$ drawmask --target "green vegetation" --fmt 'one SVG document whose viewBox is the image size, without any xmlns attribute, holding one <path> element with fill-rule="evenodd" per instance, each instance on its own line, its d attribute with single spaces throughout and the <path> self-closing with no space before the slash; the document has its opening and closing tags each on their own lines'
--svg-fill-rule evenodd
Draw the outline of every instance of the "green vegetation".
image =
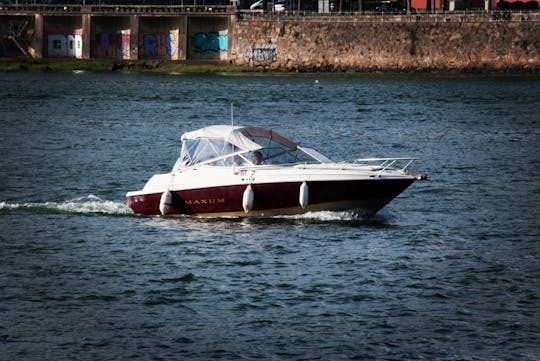
<svg viewBox="0 0 540 361">
<path fill-rule="evenodd" d="M 138 66 L 145 71 L 155 72 L 176 73 L 201 73 L 224 72 L 257 72 L 261 70 L 251 67 L 243 67 L 230 65 L 216 64 L 196 64 L 174 63 L 167 63 L 165 64 L 156 66 L 155 68 L 150 67 L 148 68 L 143 64 L 142 68 Z"/>
<path fill-rule="evenodd" d="M 261 70 L 251 67 L 243 67 L 214 63 L 190 63 L 162 62 L 156 60 L 146 61 L 125 61 L 91 60 L 57 60 L 45 59 L 41 60 L 23 59 L 0 59 L 0 71 L 53 71 L 58 72 L 77 71 L 108 72 L 108 71 L 131 72 L 172 73 L 201 73 L 234 72 L 256 72 Z"/>
<path fill-rule="evenodd" d="M 45 61 L 40 61 L 28 59 L 2 59 L 0 62 L 0 71 L 71 71 L 75 70 L 96 71 L 106 71 L 112 69 L 112 63 L 100 61 L 79 61 L 75 60 Z"/>
</svg>

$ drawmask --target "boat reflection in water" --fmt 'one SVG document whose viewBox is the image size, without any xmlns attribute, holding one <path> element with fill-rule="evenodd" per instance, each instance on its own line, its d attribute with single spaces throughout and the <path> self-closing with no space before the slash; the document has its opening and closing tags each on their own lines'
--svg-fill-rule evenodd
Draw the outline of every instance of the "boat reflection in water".
<svg viewBox="0 0 540 361">
<path fill-rule="evenodd" d="M 425 177 L 407 170 L 413 158 L 382 158 L 362 159 L 346 162 L 334 162 L 313 149 L 304 147 L 270 130 L 257 127 L 215 125 L 183 134 L 181 154 L 170 173 L 153 175 L 141 191 L 127 192 L 128 205 L 135 213 L 147 215 L 248 216 L 267 216 L 297 214 L 313 211 L 352 211 L 364 216 L 373 215 L 417 180 Z"/>
</svg>

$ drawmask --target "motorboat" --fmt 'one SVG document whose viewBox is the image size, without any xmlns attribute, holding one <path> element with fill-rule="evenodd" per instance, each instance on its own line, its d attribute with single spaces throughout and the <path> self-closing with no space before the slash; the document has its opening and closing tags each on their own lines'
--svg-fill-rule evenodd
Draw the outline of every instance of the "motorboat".
<svg viewBox="0 0 540 361">
<path fill-rule="evenodd" d="M 214 125 L 183 134 L 180 156 L 169 173 L 152 175 L 142 190 L 127 192 L 127 204 L 137 214 L 150 215 L 241 216 L 255 217 L 298 214 L 317 211 L 351 211 L 363 216 L 373 215 L 401 193 L 415 181 L 425 176 L 408 170 L 414 158 L 370 158 L 336 163 L 312 148 L 304 147 L 272 130 L 258 127 L 227 125 Z"/>
</svg>

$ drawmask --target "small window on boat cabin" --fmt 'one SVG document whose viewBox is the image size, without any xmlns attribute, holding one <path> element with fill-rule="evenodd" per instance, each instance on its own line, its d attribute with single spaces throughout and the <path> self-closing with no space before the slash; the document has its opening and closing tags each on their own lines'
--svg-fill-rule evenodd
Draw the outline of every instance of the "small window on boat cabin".
<svg viewBox="0 0 540 361">
<path fill-rule="evenodd" d="M 188 140 L 184 141 L 181 154 L 182 164 L 183 167 L 191 166 L 196 164 L 203 163 L 208 165 L 221 166 L 234 165 L 234 157 L 232 156 L 227 158 L 225 156 L 239 151 L 240 149 L 232 144 L 221 139 L 198 139 L 194 140 Z M 217 161 L 212 162 L 213 158 Z"/>
</svg>

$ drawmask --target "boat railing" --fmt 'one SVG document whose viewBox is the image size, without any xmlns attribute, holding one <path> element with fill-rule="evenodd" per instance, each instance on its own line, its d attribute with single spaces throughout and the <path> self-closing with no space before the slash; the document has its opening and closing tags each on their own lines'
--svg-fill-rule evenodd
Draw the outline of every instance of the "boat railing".
<svg viewBox="0 0 540 361">
<path fill-rule="evenodd" d="M 416 158 L 406 157 L 398 157 L 396 158 L 362 158 L 354 160 L 354 163 L 372 163 L 379 162 L 378 166 L 380 167 L 379 174 L 381 174 L 385 171 L 390 168 L 397 168 L 405 172 L 409 166 L 413 163 Z"/>
<path fill-rule="evenodd" d="M 400 162 L 406 162 L 406 165 L 401 169 L 404 169 L 408 167 L 413 161 L 417 159 L 418 158 L 408 157 L 394 157 L 390 158 L 359 158 L 354 160 L 354 162 L 359 163 L 364 163 L 368 162 L 370 163 L 377 162 L 381 162 L 380 166 L 384 166 L 388 164 L 393 165 Z"/>
<path fill-rule="evenodd" d="M 380 162 L 379 165 L 380 169 L 377 169 L 377 177 L 381 177 L 382 173 L 389 169 L 398 169 L 412 177 L 418 180 L 424 180 L 428 179 L 427 174 L 418 173 L 407 169 L 417 158 L 403 157 L 400 158 L 370 158 L 356 159 L 354 162 L 358 164 L 367 163 Z"/>
<path fill-rule="evenodd" d="M 306 164 L 304 163 L 295 165 L 296 168 L 303 168 L 307 169 L 310 168 L 327 169 L 350 170 L 358 171 L 359 170 L 364 170 L 370 172 L 377 172 L 377 176 L 381 176 L 383 172 L 390 170 L 399 170 L 403 172 L 409 172 L 407 169 L 413 162 L 416 158 L 407 157 L 405 158 L 364 158 L 346 161 L 328 163 Z"/>
</svg>

